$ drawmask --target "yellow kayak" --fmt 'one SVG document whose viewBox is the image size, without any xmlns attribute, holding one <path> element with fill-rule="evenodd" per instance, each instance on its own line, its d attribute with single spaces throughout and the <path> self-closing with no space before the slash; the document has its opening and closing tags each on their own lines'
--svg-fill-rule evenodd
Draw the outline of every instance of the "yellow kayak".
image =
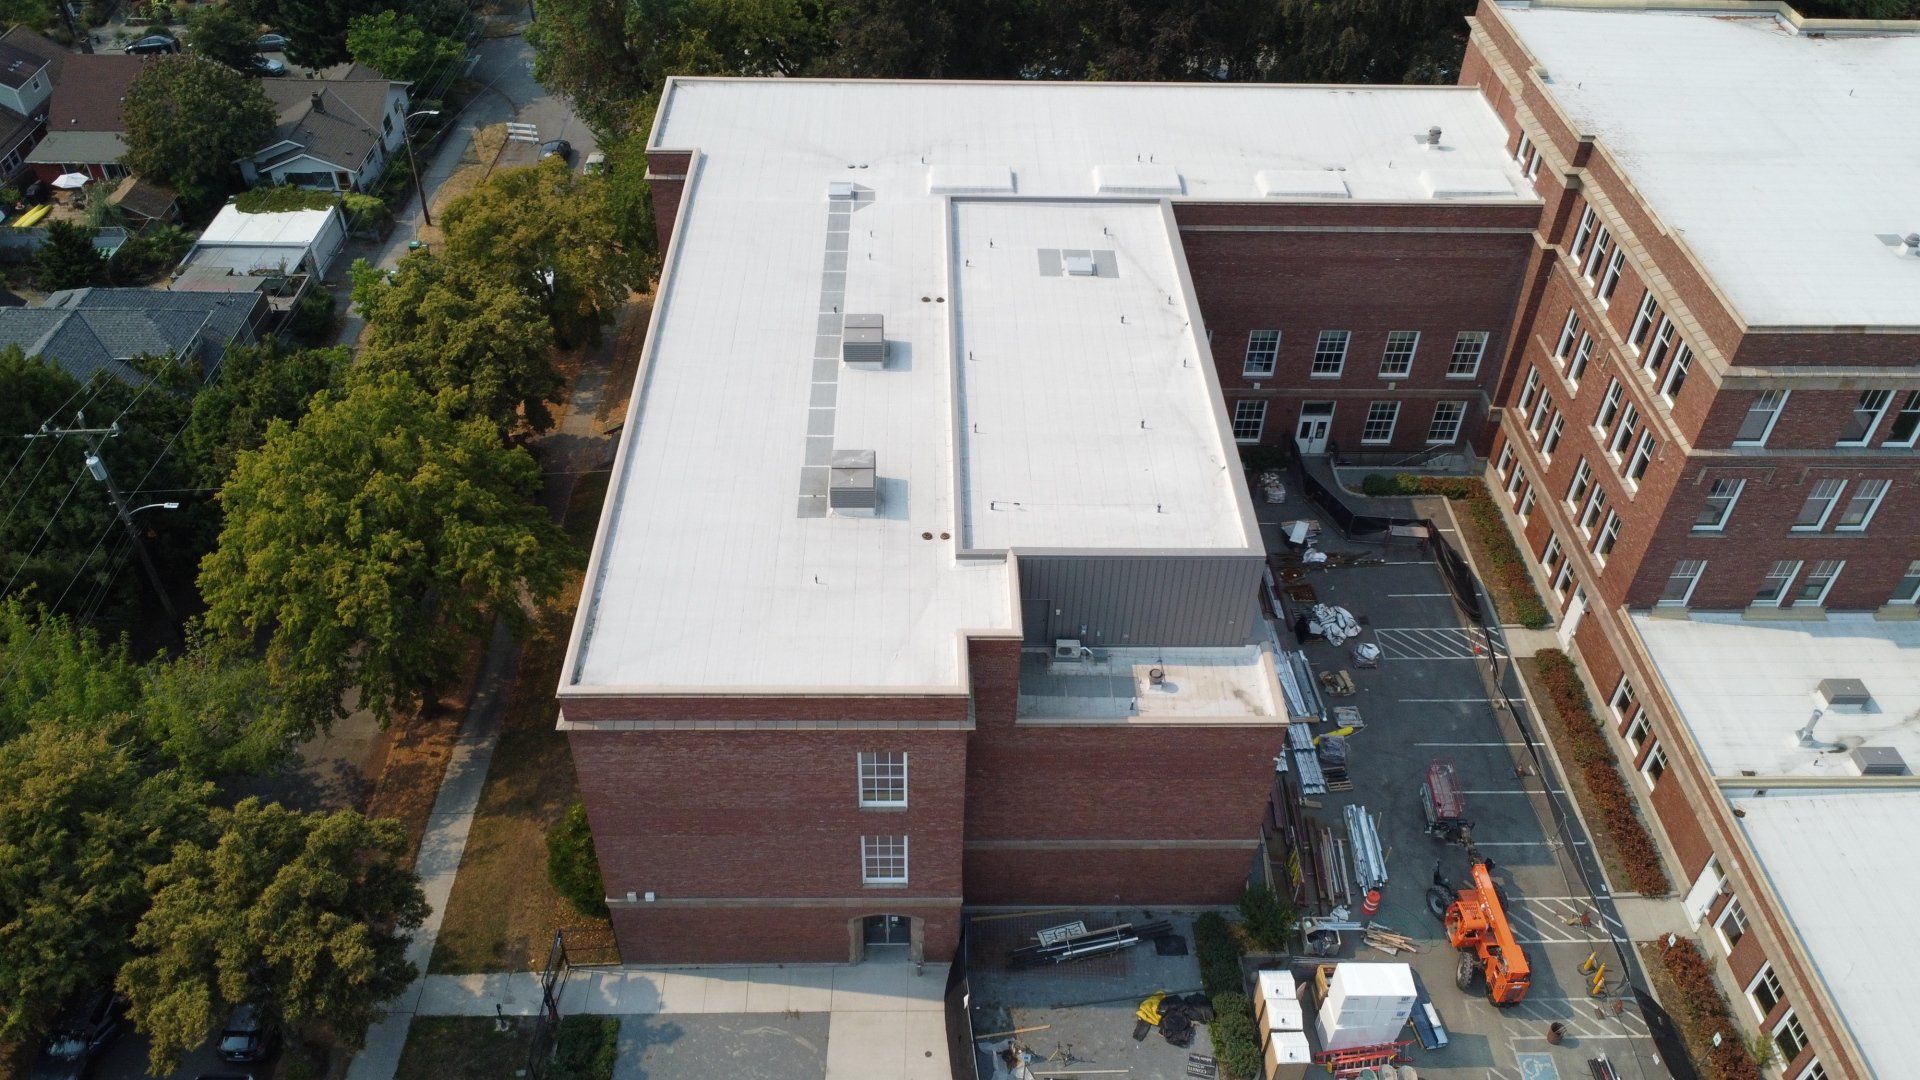
<svg viewBox="0 0 1920 1080">
<path fill-rule="evenodd" d="M 41 204 L 28 210 L 12 223 L 12 227 L 24 228 L 33 226 L 48 215 L 52 210 L 51 204 Z"/>
</svg>

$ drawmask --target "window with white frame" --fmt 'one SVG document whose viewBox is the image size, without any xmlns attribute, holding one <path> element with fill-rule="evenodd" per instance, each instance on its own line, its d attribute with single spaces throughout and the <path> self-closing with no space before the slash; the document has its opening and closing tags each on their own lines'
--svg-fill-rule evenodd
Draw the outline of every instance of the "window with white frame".
<svg viewBox="0 0 1920 1080">
<path fill-rule="evenodd" d="M 1657 449 L 1657 442 L 1650 432 L 1642 432 L 1628 461 L 1625 477 L 1629 484 L 1637 486 L 1638 482 L 1643 478 Z"/>
<path fill-rule="evenodd" d="M 1585 207 L 1569 250 L 1575 261 L 1578 262 L 1583 254 L 1587 243 L 1597 226 L 1597 212 L 1590 206 Z"/>
<path fill-rule="evenodd" d="M 1916 439 L 1920 437 L 1920 390 L 1914 390 L 1907 393 L 1895 417 L 1884 445 L 1907 447 L 1915 445 Z"/>
<path fill-rule="evenodd" d="M 1669 318 L 1662 318 L 1649 346 L 1643 354 L 1643 369 L 1650 374 L 1657 372 L 1662 362 L 1672 347 L 1677 331 L 1676 325 Z"/>
<path fill-rule="evenodd" d="M 1782 412 L 1790 393 L 1788 390 L 1774 389 L 1759 392 L 1750 404 L 1748 411 L 1733 441 L 1734 445 L 1746 445 L 1757 446 L 1765 444 Z"/>
<path fill-rule="evenodd" d="M 1544 460 L 1550 462 L 1555 451 L 1562 437 L 1565 425 L 1565 414 L 1556 412 L 1549 424 L 1545 434 L 1540 444 L 1540 451 Z"/>
<path fill-rule="evenodd" d="M 1625 389 L 1617 377 L 1611 379 L 1600 409 L 1596 416 L 1594 427 L 1596 431 L 1604 433 L 1610 429 L 1620 410 Z"/>
<path fill-rule="evenodd" d="M 1523 131 L 1519 136 L 1514 156 L 1514 160 L 1524 165 L 1534 148 L 1529 135 Z"/>
<path fill-rule="evenodd" d="M 1603 225 L 1597 231 L 1593 245 L 1582 267 L 1582 275 L 1590 284 L 1594 282 L 1600 269 L 1612 253 L 1614 244 L 1613 238 L 1609 229 Z"/>
<path fill-rule="evenodd" d="M 1789 1063 L 1796 1059 L 1809 1045 L 1804 1029 L 1790 1007 L 1774 1028 L 1772 1033 L 1773 1041 L 1780 1054 L 1782 1063 Z"/>
<path fill-rule="evenodd" d="M 1443 401 L 1436 403 L 1426 440 L 1429 445 L 1451 444 L 1458 439 L 1468 403 L 1460 401 Z"/>
<path fill-rule="evenodd" d="M 1553 357 L 1558 361 L 1564 361 L 1569 355 L 1581 331 L 1581 321 L 1576 309 L 1570 309 L 1564 322 L 1553 352 Z"/>
<path fill-rule="evenodd" d="M 1712 480 L 1707 494 L 1692 526 L 1693 532 L 1719 532 L 1724 530 L 1744 488 L 1745 479 L 1722 479 Z"/>
<path fill-rule="evenodd" d="M 1243 369 L 1244 375 L 1255 377 L 1271 376 L 1276 369 L 1277 357 L 1281 334 L 1279 330 L 1254 330 L 1249 333 Z"/>
<path fill-rule="evenodd" d="M 1621 460 L 1634 437 L 1638 432 L 1640 424 L 1640 412 L 1634 403 L 1626 403 L 1620 421 L 1614 431 L 1608 447 L 1609 454 L 1617 461 Z"/>
<path fill-rule="evenodd" d="M 1471 378 L 1477 375 L 1490 335 L 1485 331 L 1461 331 L 1456 336 L 1446 374 L 1447 378 Z"/>
<path fill-rule="evenodd" d="M 1625 737 L 1633 747 L 1637 758 L 1640 751 L 1644 749 L 1651 734 L 1651 726 L 1644 709 L 1639 709 L 1635 711 L 1632 721 L 1628 725 Z"/>
<path fill-rule="evenodd" d="M 1820 608 L 1844 566 L 1844 560 L 1827 559 L 1816 561 L 1808 571 L 1795 595 L 1792 607 Z"/>
<path fill-rule="evenodd" d="M 1543 392 L 1539 396 L 1529 420 L 1528 427 L 1529 434 L 1535 438 L 1536 442 L 1544 429 L 1548 416 L 1553 410 L 1553 404 L 1550 394 Z"/>
<path fill-rule="evenodd" d="M 1816 532 L 1824 527 L 1845 485 L 1844 480 L 1828 478 L 1816 481 L 1811 488 L 1791 527 L 1792 531 L 1807 532 Z"/>
<path fill-rule="evenodd" d="M 1658 601 L 1658 606 L 1685 608 L 1705 570 L 1706 560 L 1684 559 L 1677 562 Z"/>
<path fill-rule="evenodd" d="M 862 878 L 864 884 L 873 885 L 907 884 L 908 880 L 908 838 L 904 836 L 861 836 Z"/>
<path fill-rule="evenodd" d="M 1517 511 L 1518 518 L 1524 524 L 1529 521 L 1535 502 L 1535 489 L 1529 485 L 1521 501 Z"/>
<path fill-rule="evenodd" d="M 1621 526 L 1621 520 L 1617 512 L 1609 511 L 1601 528 L 1593 550 L 1599 562 L 1604 565 L 1612 550 L 1616 546 Z"/>
<path fill-rule="evenodd" d="M 1824 1067 L 1817 1059 L 1813 1059 L 1795 1080 L 1828 1080 L 1828 1075 Z"/>
<path fill-rule="evenodd" d="M 1527 483 L 1524 466 L 1517 468 L 1505 487 L 1505 493 L 1511 502 L 1517 502 L 1519 492 Z"/>
<path fill-rule="evenodd" d="M 1788 588 L 1800 570 L 1802 563 L 1798 560 L 1778 560 L 1772 563 L 1755 596 L 1752 606 L 1779 606 L 1784 603 Z"/>
<path fill-rule="evenodd" d="M 1524 416 L 1528 414 L 1541 390 L 1541 381 L 1538 369 L 1530 367 L 1523 385 L 1523 389 L 1517 404 L 1517 408 L 1520 415 Z"/>
<path fill-rule="evenodd" d="M 1607 306 L 1618 285 L 1622 275 L 1625 253 L 1623 249 L 1616 249 L 1608 261 L 1596 290 L 1596 297 L 1603 306 Z"/>
<path fill-rule="evenodd" d="M 1850 495 L 1841 510 L 1835 525 L 1835 531 L 1856 532 L 1863 531 L 1867 528 L 1891 486 L 1891 479 L 1868 479 L 1856 482 Z"/>
<path fill-rule="evenodd" d="M 1683 340 L 1677 348 L 1660 391 L 1663 398 L 1670 404 L 1674 402 L 1690 371 L 1692 356 L 1692 350 Z"/>
<path fill-rule="evenodd" d="M 1578 465 L 1567 494 L 1566 501 L 1569 511 L 1575 511 L 1593 486 L 1593 470 L 1586 460 L 1582 459 Z"/>
<path fill-rule="evenodd" d="M 1337 377 L 1342 373 L 1352 333 L 1344 330 L 1320 331 L 1310 371 L 1310 376 L 1324 378 Z"/>
<path fill-rule="evenodd" d="M 1660 316 L 1658 305 L 1650 290 L 1643 292 L 1643 297 L 1627 336 L 1627 344 L 1634 353 L 1640 352 L 1654 324 Z"/>
<path fill-rule="evenodd" d="M 1565 560 L 1555 574 L 1551 582 L 1551 588 L 1556 598 L 1564 602 L 1572 576 L 1572 560 Z"/>
<path fill-rule="evenodd" d="M 1892 402 L 1893 394 L 1892 390 L 1879 389 L 1864 391 L 1858 398 L 1849 420 L 1836 444 L 1842 446 L 1863 446 L 1868 444 Z"/>
<path fill-rule="evenodd" d="M 1637 701 L 1637 696 L 1631 683 L 1627 676 L 1622 674 L 1609 701 L 1609 706 L 1615 715 L 1616 721 L 1623 722 L 1634 711 Z"/>
<path fill-rule="evenodd" d="M 1566 375 L 1568 382 L 1576 387 L 1587 370 L 1594 346 L 1594 338 L 1588 333 L 1582 332 L 1579 342 L 1567 366 Z"/>
<path fill-rule="evenodd" d="M 1896 583 L 1890 602 L 1897 604 L 1920 604 L 1920 560 L 1915 560 L 1909 564 L 1903 575 Z"/>
<path fill-rule="evenodd" d="M 1654 738 L 1639 769 L 1650 790 L 1656 789 L 1659 781 L 1664 775 L 1669 764 L 1665 750 L 1659 739 Z"/>
<path fill-rule="evenodd" d="M 870 808 L 898 808 L 907 806 L 907 754 L 903 752 L 860 752 L 857 756 L 860 806 Z"/>
<path fill-rule="evenodd" d="M 1372 444 L 1386 443 L 1391 441 L 1401 403 L 1397 402 L 1371 402 L 1362 428 L 1362 442 Z"/>
<path fill-rule="evenodd" d="M 1504 478 L 1509 476 L 1516 457 L 1512 444 L 1510 442 L 1503 445 L 1501 453 L 1497 459 L 1496 470 L 1499 475 Z"/>
<path fill-rule="evenodd" d="M 1758 1019 L 1764 1020 L 1785 997 L 1783 988 L 1769 961 L 1764 964 L 1747 986 L 1746 993 Z"/>
<path fill-rule="evenodd" d="M 1602 519 L 1607 508 L 1607 493 L 1596 483 L 1577 524 L 1583 536 L 1590 539 L 1595 536 L 1595 530 Z"/>
<path fill-rule="evenodd" d="M 1420 336 L 1419 331 L 1389 331 L 1380 366 L 1380 376 L 1384 378 L 1401 378 L 1409 374 Z"/>
<path fill-rule="evenodd" d="M 1236 402 L 1232 428 L 1236 441 L 1243 443 L 1257 443 L 1261 437 L 1267 410 L 1267 400 L 1243 400 Z"/>
<path fill-rule="evenodd" d="M 1715 929 L 1726 950 L 1729 954 L 1747 932 L 1748 924 L 1744 911 L 1737 897 L 1731 897 L 1727 902 L 1715 922 Z"/>
<path fill-rule="evenodd" d="M 1542 568 L 1550 574 L 1557 568 L 1564 557 L 1557 534 L 1550 532 L 1547 542 L 1540 556 Z"/>
</svg>

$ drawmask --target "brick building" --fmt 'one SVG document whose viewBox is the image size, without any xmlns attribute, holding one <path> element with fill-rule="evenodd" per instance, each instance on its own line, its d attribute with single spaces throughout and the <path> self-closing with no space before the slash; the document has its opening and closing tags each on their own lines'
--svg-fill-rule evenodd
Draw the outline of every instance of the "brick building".
<svg viewBox="0 0 1920 1080">
<path fill-rule="evenodd" d="M 1920 219 L 1914 216 L 1917 26 L 1811 22 L 1771 4 L 1716 3 L 1713 15 L 1584 4 L 1481 5 L 1458 87 L 1316 87 L 673 79 L 665 90 L 648 155 L 666 267 L 559 695 L 626 959 L 677 961 L 842 959 L 901 932 L 928 958 L 951 953 L 962 905 L 1224 903 L 1244 882 L 1287 713 L 1255 598 L 1261 557 L 1233 446 L 1278 444 L 1404 459 L 1444 449 L 1483 457 L 1568 645 L 1616 716 L 1665 851 L 1700 920 L 1737 921 L 1723 975 L 1783 1053 L 1786 1080 L 1871 1075 L 1872 1047 L 1844 1020 L 1860 990 L 1821 977 L 1839 955 L 1794 927 L 1810 919 L 1784 835 L 1840 805 L 1746 808 L 1742 775 L 1898 800 L 1912 780 L 1840 770 L 1825 744 L 1886 745 L 1916 681 L 1908 644 L 1920 589 L 1920 473 Z M 1863 679 L 1882 713 L 1827 699 L 1817 732 L 1777 732 L 1792 760 L 1705 749 L 1741 721 L 1668 675 L 1747 655 L 1772 657 L 1740 714 L 1781 724 L 1828 678 Z"/>
</svg>

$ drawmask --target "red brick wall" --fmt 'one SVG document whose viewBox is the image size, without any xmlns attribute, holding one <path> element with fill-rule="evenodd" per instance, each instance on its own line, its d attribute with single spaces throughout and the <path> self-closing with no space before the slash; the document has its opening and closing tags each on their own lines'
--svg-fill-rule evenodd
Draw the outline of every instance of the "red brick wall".
<svg viewBox="0 0 1920 1080">
<path fill-rule="evenodd" d="M 1253 868 L 1255 848 L 1016 849 L 967 847 L 964 860 L 969 904 L 1071 904 L 1133 906 L 1220 904 L 1237 902 Z M 1257 812 L 1251 820 L 1250 833 L 1258 833 Z"/>
<path fill-rule="evenodd" d="M 907 720 L 965 722 L 969 717 L 968 699 L 962 694 L 934 696 L 808 697 L 778 697 L 756 696 L 709 697 L 563 696 L 561 705 L 569 721 L 708 720 L 742 722 L 804 720 L 809 721 L 892 721 Z"/>
<path fill-rule="evenodd" d="M 850 943 L 848 919 L 879 914 L 902 914 L 924 920 L 923 959 L 942 962 L 952 959 L 958 938 L 959 907 L 887 906 L 884 897 L 875 897 L 873 904 L 841 907 L 782 907 L 763 905 L 724 907 L 621 906 L 611 911 L 612 922 L 624 964 L 844 963 L 848 960 Z"/>
</svg>

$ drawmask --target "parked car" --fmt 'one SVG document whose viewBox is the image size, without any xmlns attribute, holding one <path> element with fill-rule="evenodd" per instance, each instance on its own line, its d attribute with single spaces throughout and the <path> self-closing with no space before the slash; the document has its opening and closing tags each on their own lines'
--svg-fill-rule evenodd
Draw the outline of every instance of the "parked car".
<svg viewBox="0 0 1920 1080">
<path fill-rule="evenodd" d="M 151 35 L 142 38 L 128 45 L 125 50 L 126 53 L 138 55 L 151 55 L 177 53 L 180 49 L 179 41 L 167 35 Z"/>
<path fill-rule="evenodd" d="M 259 36 L 256 40 L 256 49 L 263 51 L 283 51 L 289 43 L 288 38 L 278 33 L 266 33 Z"/>
<path fill-rule="evenodd" d="M 558 157 L 569 163 L 572 161 L 573 150 L 569 141 L 562 139 L 557 139 L 542 143 L 539 147 L 539 160 L 543 161 L 552 157 Z"/>
<path fill-rule="evenodd" d="M 51 1028 L 41 1057 L 29 1074 L 31 1080 L 80 1080 L 85 1077 L 95 1058 L 122 1031 L 126 1002 L 108 989 L 101 989 L 75 1001 L 57 1017 Z"/>
<path fill-rule="evenodd" d="M 221 1033 L 217 1046 L 220 1057 L 226 1062 L 247 1063 L 264 1061 L 272 1052 L 273 1033 L 265 1017 L 265 1012 L 256 1002 L 237 1006 L 230 1015 Z"/>
<path fill-rule="evenodd" d="M 583 172 L 587 175 L 597 175 L 606 171 L 607 165 L 607 158 L 603 152 L 595 151 L 586 157 L 583 167 Z"/>
<path fill-rule="evenodd" d="M 256 55 L 251 60 L 251 69 L 253 74 L 268 77 L 274 77 L 285 76 L 287 69 L 285 63 L 278 59 Z"/>
</svg>

